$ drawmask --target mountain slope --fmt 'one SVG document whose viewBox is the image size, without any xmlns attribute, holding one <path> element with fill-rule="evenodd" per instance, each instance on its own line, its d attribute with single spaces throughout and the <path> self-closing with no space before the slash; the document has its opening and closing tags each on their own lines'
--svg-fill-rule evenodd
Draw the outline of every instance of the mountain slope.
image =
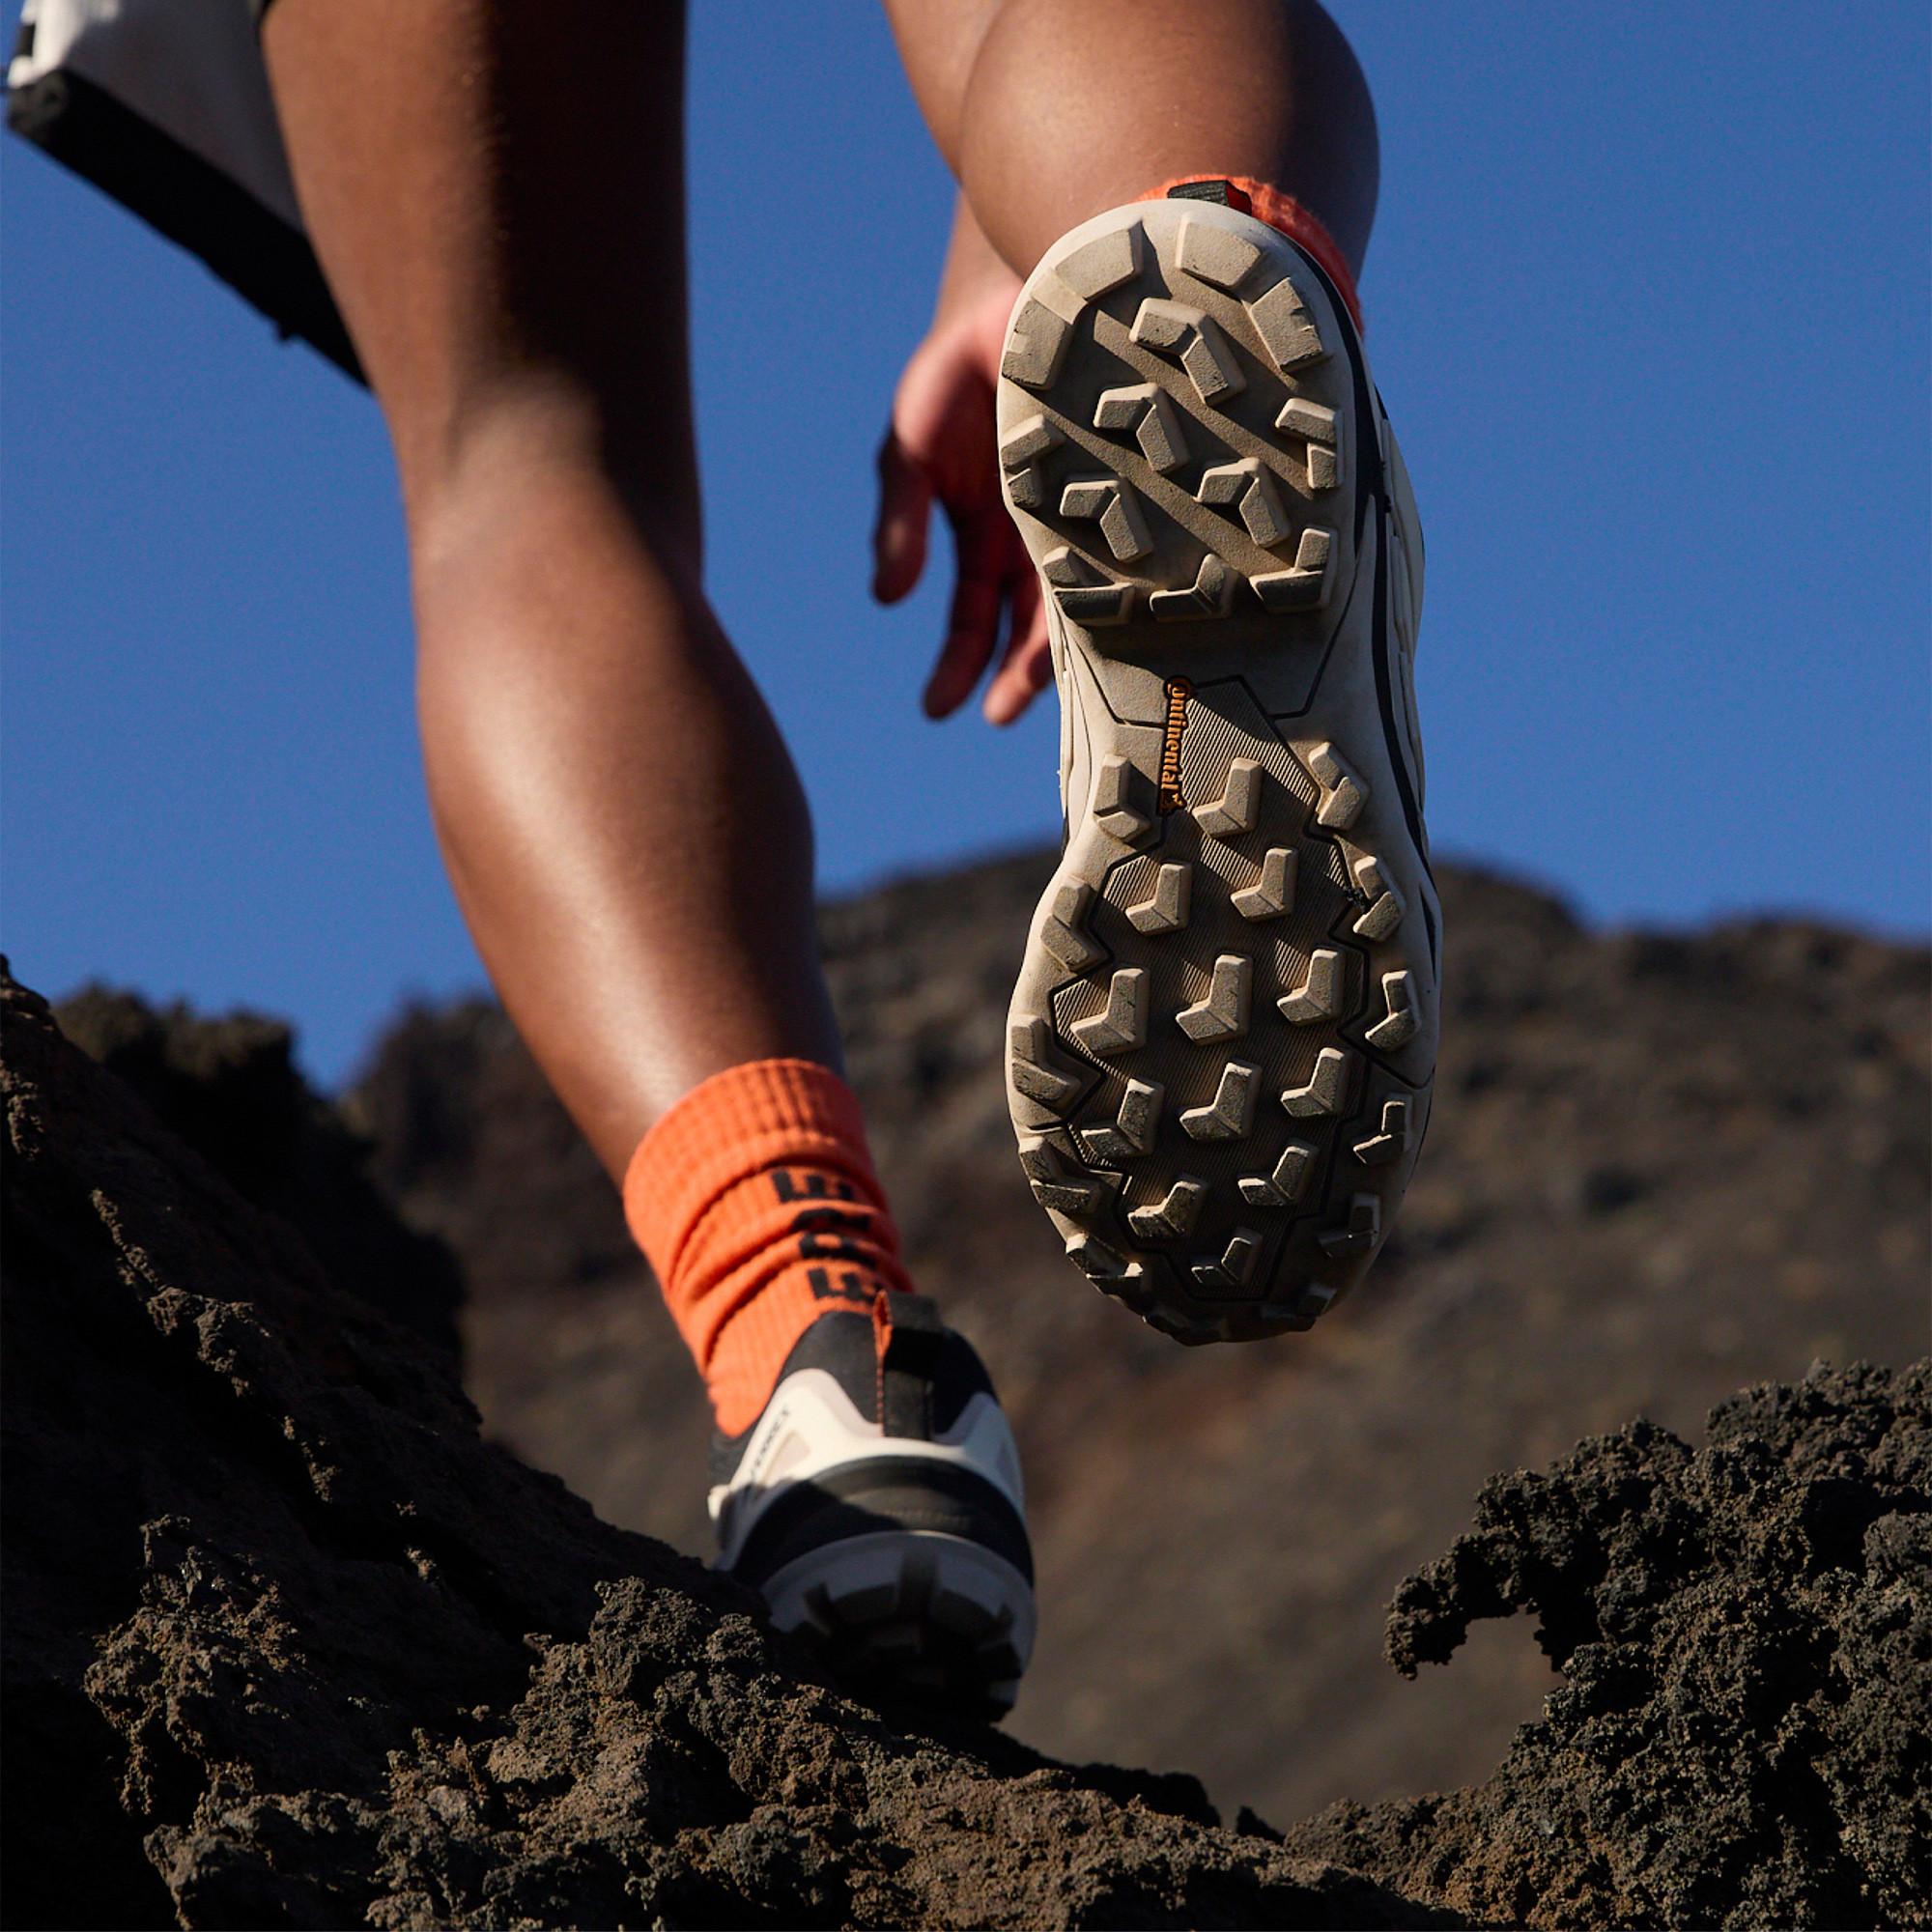
<svg viewBox="0 0 1932 1932">
<path fill-rule="evenodd" d="M 918 1276 L 980 1344 L 1013 1414 L 1026 1462 L 1042 1593 L 1042 1644 L 1011 1728 L 1047 1751 L 1183 1768 L 1277 1819 L 1482 1778 L 1556 1680 L 1519 1630 L 1485 1625 L 1452 1670 L 1402 1683 L 1379 1657 L 1378 1613 L 1402 1579 L 1454 1538 L 1490 1471 L 1541 1463 L 1638 1413 L 1686 1435 L 1739 1383 L 1799 1377 L 1814 1357 L 1902 1363 L 1925 1346 L 1928 954 L 1797 921 L 1733 923 L 1691 934 L 1593 934 L 1546 895 L 1478 872 L 1445 868 L 1445 1048 L 1429 1145 L 1397 1236 L 1365 1289 L 1304 1337 L 1237 1350 L 1180 1350 L 1100 1298 L 1065 1261 L 1017 1171 L 998 1070 L 1010 975 L 1048 861 L 1034 854 L 895 886 L 826 909 L 823 939 L 856 1081 Z M 378 1174 L 415 1224 L 448 1238 L 468 1273 L 468 1384 L 493 1431 L 620 1521 L 702 1552 L 700 1397 L 608 1189 L 496 1009 L 481 1003 L 408 1014 L 385 1039 L 353 1103 L 378 1147 Z"/>
</svg>

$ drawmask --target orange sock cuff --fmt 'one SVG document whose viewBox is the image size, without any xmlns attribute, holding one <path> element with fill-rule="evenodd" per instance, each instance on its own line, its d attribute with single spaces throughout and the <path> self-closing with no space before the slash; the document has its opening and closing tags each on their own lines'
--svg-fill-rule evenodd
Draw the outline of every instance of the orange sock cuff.
<svg viewBox="0 0 1932 1932">
<path fill-rule="evenodd" d="M 845 1083 L 824 1066 L 795 1059 L 748 1063 L 713 1076 L 682 1098 L 643 1138 L 627 1170 L 623 1192 L 627 1222 L 658 1275 L 667 1303 L 706 1381 L 721 1430 L 735 1435 L 756 1418 L 790 1350 L 811 1321 L 831 1310 L 871 1313 L 881 1293 L 911 1289 L 898 1256 L 898 1238 L 868 1153 L 860 1104 Z"/>
<path fill-rule="evenodd" d="M 1317 261 L 1338 289 L 1359 332 L 1365 327 L 1353 277 L 1344 255 L 1321 220 L 1297 199 L 1267 184 L 1249 178 L 1201 174 L 1171 180 L 1139 198 L 1144 200 L 1164 198 L 1177 188 L 1207 182 L 1225 183 L 1229 191 L 1228 204 L 1267 223 L 1298 243 Z"/>
</svg>

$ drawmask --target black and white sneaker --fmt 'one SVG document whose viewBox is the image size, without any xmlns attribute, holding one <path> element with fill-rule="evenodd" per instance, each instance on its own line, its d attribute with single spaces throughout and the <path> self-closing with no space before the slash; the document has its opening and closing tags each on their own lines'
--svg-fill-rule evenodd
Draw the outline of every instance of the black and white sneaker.
<svg viewBox="0 0 1932 1932">
<path fill-rule="evenodd" d="M 971 1346 L 942 1323 L 932 1303 L 914 1293 L 882 1294 L 872 1316 L 837 1312 L 820 1317 L 796 1344 L 757 1422 L 738 1437 L 715 1437 L 710 1510 L 722 1546 L 717 1567 L 762 1593 L 777 1627 L 805 1634 L 822 1647 L 838 1673 L 881 1700 L 916 1702 L 995 1719 L 1011 1707 L 1033 1645 L 1036 1616 L 1018 1454 L 985 1371 Z"/>
</svg>

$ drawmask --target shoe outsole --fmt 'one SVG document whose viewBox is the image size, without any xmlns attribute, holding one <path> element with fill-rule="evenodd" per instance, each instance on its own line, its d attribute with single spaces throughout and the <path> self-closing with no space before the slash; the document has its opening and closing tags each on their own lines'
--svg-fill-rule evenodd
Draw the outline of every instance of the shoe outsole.
<svg viewBox="0 0 1932 1932">
<path fill-rule="evenodd" d="M 775 1625 L 802 1634 L 822 1653 L 835 1673 L 875 1703 L 906 1703 L 995 1722 L 1011 1709 L 1033 1646 L 1036 1619 L 1033 1589 L 1017 1569 L 996 1554 L 959 1537 L 920 1531 L 880 1531 L 829 1542 L 776 1573 L 761 1586 Z"/>
<path fill-rule="evenodd" d="M 1043 581 L 1071 769 L 1066 849 L 1037 913 L 1009 1017 L 1009 1094 L 1025 1172 L 1075 1262 L 1097 1286 L 1182 1341 L 1240 1340 L 1306 1326 L 1362 1276 L 1386 1234 L 1428 1122 L 1435 1049 L 1439 921 L 1420 817 L 1421 770 L 1408 669 L 1420 579 L 1407 485 L 1353 331 L 1326 277 L 1286 238 L 1232 209 L 1175 199 L 1113 211 L 1065 237 L 1022 290 L 1009 329 L 997 404 L 1006 499 Z"/>
</svg>

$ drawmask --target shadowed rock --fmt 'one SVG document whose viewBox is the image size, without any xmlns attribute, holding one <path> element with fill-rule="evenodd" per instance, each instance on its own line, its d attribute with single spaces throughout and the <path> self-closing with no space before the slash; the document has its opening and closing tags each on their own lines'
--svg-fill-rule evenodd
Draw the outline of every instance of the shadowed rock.
<svg viewBox="0 0 1932 1932">
<path fill-rule="evenodd" d="M 1333 1924 L 1429 1923 L 1848 1925 L 1928 1922 L 1927 1371 L 1862 1368 L 1753 1389 L 1718 1409 L 1705 1449 L 1641 1423 L 1484 1489 L 1474 1528 L 1438 1563 L 1484 1468 L 1530 1461 L 1640 1407 L 1775 1369 L 1810 1333 L 1918 1347 L 1925 1274 L 1924 952 L 1791 923 L 1606 940 L 1519 887 L 1445 872 L 1455 941 L 1449 1078 L 1404 1237 L 1358 1307 L 1294 1350 L 1177 1351 L 1072 1283 L 1015 1170 L 996 1072 L 1010 951 L 1039 868 L 1025 860 L 899 887 L 827 912 L 834 986 L 916 1264 L 986 1341 L 1026 1441 L 1047 1582 L 1048 1654 L 1016 1721 L 1204 1764 L 1281 1818 L 1346 1791 L 1464 1789 L 1324 1813 L 1281 1834 L 1247 1812 L 1222 1829 L 1193 1778 L 1057 1765 L 995 1732 L 922 1728 L 841 1696 L 733 1590 L 480 1440 L 448 1347 L 448 1254 L 402 1226 L 363 1173 L 363 1148 L 289 1066 L 286 1030 L 96 995 L 71 1008 L 78 1032 L 150 1104 L 71 1050 L 33 995 L 6 986 L 6 1922 L 20 1924 Z M 358 1096 L 382 1180 L 464 1257 L 473 1374 L 516 1436 L 694 1545 L 702 1409 L 602 1177 L 491 1006 L 410 1018 Z M 1534 1612 L 1512 1656 L 1524 1715 L 1561 1668 L 1541 1720 L 1470 1755 L 1503 1649 L 1458 1658 L 1448 1705 L 1381 1672 L 1419 1715 L 1392 1722 L 1347 1651 L 1401 1574 L 1416 1565 L 1390 1620 L 1389 1658 L 1406 1673 L 1456 1653 L 1473 1620 Z"/>
<path fill-rule="evenodd" d="M 4 980 L 6 1586 L 8 1920 L 17 1924 L 207 1925 L 1387 1925 L 1431 1922 L 1416 1902 L 1216 1821 L 1194 1780 L 1054 1765 L 991 1731 L 911 1729 L 841 1695 L 758 1620 L 747 1596 L 657 1543 L 606 1526 L 561 1486 L 481 1440 L 447 1354 L 336 1289 L 287 1221 L 253 1209 L 116 1081 L 63 1040 L 43 1002 Z"/>
<path fill-rule="evenodd" d="M 1746 1391 L 1714 1410 L 1703 1449 L 1645 1422 L 1584 1443 L 1548 1472 L 1494 1478 L 1478 1497 L 1476 1529 L 1401 1588 L 1388 1624 L 1388 1658 L 1405 1674 L 1450 1657 L 1475 1619 L 1534 1611 L 1541 1644 L 1567 1680 L 1481 1787 L 1370 1810 L 1344 1804 L 1287 1834 L 1293 1848 L 1344 1861 L 1486 1921 L 1549 1925 L 1887 1926 L 1932 1923 L 1932 1365 L 1921 1362 L 1899 1374 L 1862 1365 Z"/>
</svg>

